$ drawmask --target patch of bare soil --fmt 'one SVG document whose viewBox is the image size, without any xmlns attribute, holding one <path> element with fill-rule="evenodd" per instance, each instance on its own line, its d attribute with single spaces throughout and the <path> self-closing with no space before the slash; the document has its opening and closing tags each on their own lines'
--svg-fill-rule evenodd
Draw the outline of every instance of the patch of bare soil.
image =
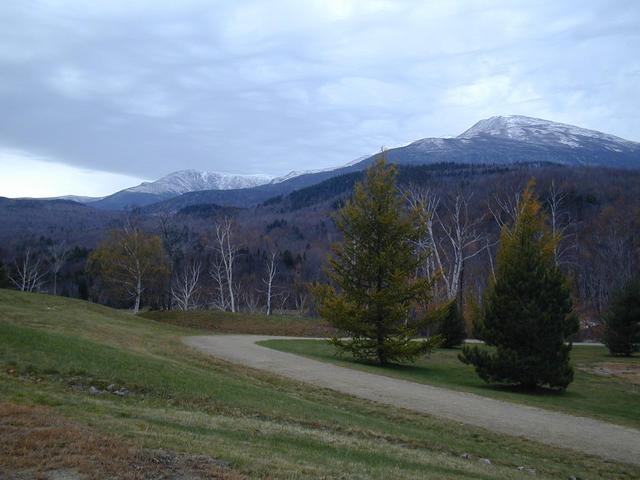
<svg viewBox="0 0 640 480">
<path fill-rule="evenodd" d="M 640 385 L 640 364 L 634 364 L 611 362 L 603 362 L 596 365 L 578 367 L 582 370 L 588 373 L 608 377 L 617 377 L 629 382 Z"/>
<path fill-rule="evenodd" d="M 18 480 L 34 479 L 49 480 L 85 480 L 106 478 L 128 480 L 163 480 L 167 479 L 184 480 L 217 479 L 233 480 L 243 477 L 231 471 L 228 463 L 205 456 L 181 454 L 167 451 L 144 449 L 128 441 L 118 440 L 96 434 L 87 428 L 58 416 L 51 409 L 18 405 L 10 403 L 0 403 L 0 478 Z"/>
</svg>

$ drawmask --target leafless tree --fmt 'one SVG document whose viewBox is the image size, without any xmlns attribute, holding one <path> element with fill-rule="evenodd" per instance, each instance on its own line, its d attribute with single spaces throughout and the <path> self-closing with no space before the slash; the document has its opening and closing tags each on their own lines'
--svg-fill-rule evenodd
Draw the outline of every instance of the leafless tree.
<svg viewBox="0 0 640 480">
<path fill-rule="evenodd" d="M 439 197 L 429 190 L 418 187 L 413 187 L 407 190 L 407 198 L 411 207 L 420 211 L 426 225 L 426 237 L 418 241 L 418 248 L 431 250 L 432 255 L 428 256 L 425 268 L 427 276 L 438 278 L 444 283 L 447 299 L 453 299 L 462 292 L 462 286 L 464 267 L 466 261 L 476 256 L 484 250 L 484 236 L 478 229 L 482 217 L 471 218 L 469 214 L 469 206 L 470 196 L 466 197 L 458 195 L 453 199 L 450 207 L 442 206 Z"/>
<path fill-rule="evenodd" d="M 514 224 L 518 217 L 520 208 L 521 195 L 519 191 L 515 191 L 504 196 L 494 196 L 494 204 L 489 203 L 488 206 L 489 211 L 500 229 L 506 226 Z"/>
<path fill-rule="evenodd" d="M 43 261 L 42 256 L 32 254 L 31 248 L 27 248 L 21 260 L 16 259 L 14 263 L 15 269 L 15 275 L 10 275 L 9 279 L 15 286 L 19 290 L 23 292 L 30 292 L 37 291 L 41 288 L 42 280 L 46 274 L 46 270 L 42 266 Z"/>
<path fill-rule="evenodd" d="M 277 273 L 277 265 L 278 253 L 275 249 L 269 250 L 265 265 L 266 269 L 265 276 L 262 280 L 266 288 L 265 295 L 266 293 L 266 314 L 271 316 L 272 310 L 272 301 L 274 294 L 273 281 Z"/>
<path fill-rule="evenodd" d="M 304 289 L 300 289 L 296 294 L 294 298 L 295 302 L 295 306 L 298 314 L 298 316 L 303 316 L 307 306 L 308 300 L 308 292 Z"/>
<path fill-rule="evenodd" d="M 555 240 L 554 249 L 554 259 L 556 266 L 566 262 L 569 251 L 576 248 L 575 239 L 570 230 L 573 225 L 572 220 L 567 210 L 564 208 L 566 193 L 562 191 L 556 186 L 555 181 L 552 181 L 548 191 L 547 204 L 549 211 L 552 234 Z"/>
<path fill-rule="evenodd" d="M 242 291 L 242 298 L 244 302 L 245 308 L 249 313 L 254 313 L 258 312 L 259 308 L 260 299 L 255 290 L 247 288 Z"/>
<path fill-rule="evenodd" d="M 202 268 L 200 261 L 194 260 L 185 264 L 180 272 L 173 279 L 170 290 L 173 302 L 177 305 L 179 309 L 185 311 L 197 308 L 199 292 L 199 281 Z"/>
<path fill-rule="evenodd" d="M 225 280 L 226 277 L 223 263 L 221 258 L 217 257 L 212 263 L 209 269 L 209 275 L 214 282 L 215 285 L 216 295 L 212 303 L 213 307 L 220 310 L 226 310 L 228 307 L 228 302 L 226 296 L 227 290 Z"/>
<path fill-rule="evenodd" d="M 51 271 L 53 278 L 53 290 L 52 292 L 54 296 L 57 295 L 57 279 L 60 271 L 66 262 L 69 250 L 64 241 L 51 245 L 49 249 L 49 255 L 51 262 Z"/>
<path fill-rule="evenodd" d="M 236 304 L 234 286 L 234 265 L 238 252 L 238 247 L 233 238 L 233 220 L 229 217 L 224 217 L 221 221 L 217 222 L 215 226 L 216 246 L 221 262 L 220 266 L 224 281 L 226 285 L 228 302 L 228 307 L 232 312 L 236 312 Z"/>
</svg>

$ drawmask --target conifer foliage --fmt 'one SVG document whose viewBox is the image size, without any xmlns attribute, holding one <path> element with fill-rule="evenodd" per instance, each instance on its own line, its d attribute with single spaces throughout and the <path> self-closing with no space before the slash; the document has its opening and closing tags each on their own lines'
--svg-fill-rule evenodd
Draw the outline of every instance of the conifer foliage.
<svg viewBox="0 0 640 480">
<path fill-rule="evenodd" d="M 612 355 L 629 356 L 640 349 L 640 278 L 630 282 L 614 296 L 610 310 L 605 318 L 605 323 L 604 342 Z"/>
<path fill-rule="evenodd" d="M 396 167 L 386 165 L 383 159 L 379 159 L 367 170 L 364 180 L 356 185 L 353 196 L 338 213 L 336 223 L 343 236 L 343 241 L 334 246 L 334 257 L 330 262 L 328 275 L 332 285 L 318 285 L 315 290 L 318 301 L 320 314 L 333 324 L 339 332 L 331 341 L 335 346 L 361 360 L 373 360 L 383 364 L 394 361 L 413 360 L 429 352 L 437 342 L 437 338 L 419 341 L 414 340 L 418 330 L 427 320 L 425 312 L 412 319 L 411 313 L 421 310 L 417 306 L 427 302 L 432 285 L 429 280 L 415 277 L 416 269 L 424 259 L 415 249 L 415 243 L 424 232 L 424 222 L 417 211 L 407 210 L 396 186 Z"/>
<path fill-rule="evenodd" d="M 463 316 L 456 300 L 452 300 L 444 306 L 439 316 L 438 333 L 441 339 L 441 346 L 444 348 L 452 348 L 461 345 L 464 341 L 466 337 L 465 324 Z"/>
<path fill-rule="evenodd" d="M 463 362 L 474 366 L 479 376 L 485 381 L 515 385 L 530 389 L 540 386 L 563 390 L 573 381 L 573 370 L 569 362 L 569 355 L 572 345 L 567 339 L 578 330 L 578 320 L 572 312 L 572 304 L 569 287 L 563 275 L 556 265 L 553 256 L 554 246 L 558 239 L 554 237 L 545 223 L 545 219 L 534 193 L 534 183 L 530 181 L 522 197 L 517 218 L 513 226 L 502 230 L 497 258 L 496 278 L 485 299 L 481 329 L 483 338 L 491 348 L 465 346 L 460 358 Z"/>
</svg>

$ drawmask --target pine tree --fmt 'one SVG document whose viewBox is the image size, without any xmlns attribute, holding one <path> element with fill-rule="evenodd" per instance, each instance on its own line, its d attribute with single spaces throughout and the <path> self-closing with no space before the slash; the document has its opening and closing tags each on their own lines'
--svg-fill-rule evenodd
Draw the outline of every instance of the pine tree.
<svg viewBox="0 0 640 480">
<path fill-rule="evenodd" d="M 339 332 L 331 341 L 340 350 L 362 360 L 376 360 L 382 364 L 394 361 L 412 360 L 429 352 L 437 342 L 436 338 L 419 341 L 414 340 L 418 330 L 428 319 L 424 312 L 411 322 L 410 315 L 420 309 L 416 307 L 428 299 L 431 287 L 430 281 L 415 276 L 416 270 L 423 260 L 415 250 L 415 243 L 423 234 L 424 222 L 417 211 L 407 211 L 396 186 L 396 167 L 386 165 L 383 159 L 379 159 L 367 171 L 364 180 L 356 185 L 353 196 L 338 213 L 336 223 L 343 236 L 343 241 L 333 247 L 335 255 L 331 261 L 328 275 L 333 285 L 320 285 L 315 288 L 320 312 Z"/>
<path fill-rule="evenodd" d="M 630 282 L 622 289 L 614 295 L 610 309 L 605 318 L 605 329 L 603 341 L 612 355 L 630 356 L 634 352 L 640 350 L 640 278 Z"/>
<path fill-rule="evenodd" d="M 569 362 L 569 353 L 572 347 L 567 338 L 578 330 L 577 318 L 572 313 L 572 305 L 569 287 L 562 273 L 555 264 L 553 256 L 554 246 L 558 239 L 554 237 L 547 226 L 539 204 L 533 192 L 534 183 L 530 182 L 523 194 L 518 217 L 511 229 L 503 228 L 497 258 L 496 278 L 486 297 L 481 328 L 484 341 L 493 348 L 464 346 L 460 359 L 465 363 L 474 365 L 477 373 L 484 381 L 518 385 L 531 389 L 540 386 L 563 390 L 573 381 L 573 370 Z"/>
<path fill-rule="evenodd" d="M 463 315 L 461 313 L 456 300 L 452 300 L 444 306 L 440 314 L 439 324 L 437 332 L 441 339 L 441 346 L 444 348 L 452 348 L 461 345 L 464 341 L 466 337 L 465 324 Z"/>
</svg>

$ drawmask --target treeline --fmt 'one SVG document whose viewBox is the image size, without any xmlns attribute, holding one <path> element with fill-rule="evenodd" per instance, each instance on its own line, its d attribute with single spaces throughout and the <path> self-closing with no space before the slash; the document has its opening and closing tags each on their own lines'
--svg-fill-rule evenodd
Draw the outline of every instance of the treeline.
<svg viewBox="0 0 640 480">
<path fill-rule="evenodd" d="M 216 308 L 252 311 L 294 311 L 299 314 L 316 314 L 307 286 L 312 282 L 327 280 L 323 269 L 332 244 L 341 239 L 332 217 L 348 197 L 362 174 L 357 172 L 328 180 L 249 209 L 202 205 L 159 215 L 143 215 L 132 212 L 118 218 L 112 215 L 99 226 L 92 224 L 86 236 L 67 211 L 58 219 L 54 208 L 47 209 L 48 225 L 58 222 L 57 227 L 37 235 L 34 228 L 0 247 L 0 281 L 3 285 L 90 299 L 120 308 L 135 306 L 135 295 L 125 290 L 123 281 L 110 282 L 109 277 L 116 274 L 98 268 L 100 262 L 93 261 L 101 248 L 113 247 L 126 231 L 139 231 L 141 239 L 153 238 L 160 251 L 153 255 L 163 267 L 153 271 L 140 293 L 140 306 L 161 309 L 192 308 Z M 536 193 L 555 233 L 563 238 L 553 256 L 562 272 L 569 278 L 583 337 L 601 337 L 612 297 L 638 270 L 638 253 L 640 246 L 640 172 L 596 168 L 573 168 L 542 164 L 487 166 L 443 164 L 398 168 L 398 187 L 408 202 L 430 219 L 417 247 L 434 251 L 419 273 L 435 276 L 433 304 L 441 304 L 455 298 L 466 317 L 480 302 L 496 267 L 495 260 L 500 230 L 509 220 L 529 178 L 536 177 Z M 54 245 L 66 252 L 60 266 L 55 268 Z M 86 208 L 82 206 L 82 226 L 86 228 Z M 101 237 L 81 245 L 81 239 Z"/>
</svg>

